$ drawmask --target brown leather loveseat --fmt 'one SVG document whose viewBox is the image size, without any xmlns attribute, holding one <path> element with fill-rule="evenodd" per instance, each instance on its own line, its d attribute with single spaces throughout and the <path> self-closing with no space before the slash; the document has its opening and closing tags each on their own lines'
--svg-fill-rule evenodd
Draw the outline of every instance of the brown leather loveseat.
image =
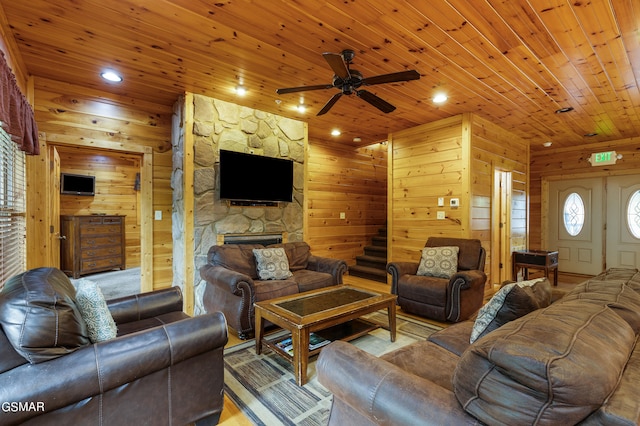
<svg viewBox="0 0 640 426">
<path fill-rule="evenodd" d="M 255 317 L 253 304 L 257 302 L 325 287 L 342 284 L 342 278 L 347 270 L 347 263 L 343 260 L 315 256 L 311 254 L 309 245 L 305 242 L 289 242 L 265 246 L 258 244 L 228 244 L 211 246 L 208 252 L 208 263 L 200 268 L 200 275 L 207 283 L 204 294 L 203 303 L 207 312 L 220 311 L 224 313 L 230 326 L 236 331 L 242 340 L 253 335 Z M 284 279 L 260 279 L 253 249 L 283 248 L 286 254 L 290 276 Z"/>
<path fill-rule="evenodd" d="M 223 350 L 227 340 L 226 321 L 220 312 L 191 318 L 184 313 L 181 290 L 177 287 L 107 301 L 107 306 L 117 327 L 117 337 L 93 343 L 89 339 L 88 327 L 77 303 L 75 289 L 65 274 L 55 268 L 37 268 L 13 277 L 4 284 L 0 296 L 0 425 L 26 424 L 31 425 L 160 425 L 217 424 L 223 405 Z"/>
<path fill-rule="evenodd" d="M 317 363 L 318 380 L 334 394 L 329 425 L 479 425 L 640 425 L 640 344 L 640 273 L 634 269 L 611 269 L 581 284 L 551 305 L 537 309 L 540 293 L 544 293 L 547 301 L 551 300 L 550 284 L 545 280 L 549 290 L 538 292 L 527 290 L 530 296 L 509 301 L 509 296 L 496 305 L 497 313 L 511 315 L 528 300 L 531 312 L 496 327 L 469 343 L 477 322 L 467 321 L 455 324 L 430 336 L 427 341 L 418 342 L 377 358 L 345 342 L 334 342 L 322 350 Z"/>
</svg>

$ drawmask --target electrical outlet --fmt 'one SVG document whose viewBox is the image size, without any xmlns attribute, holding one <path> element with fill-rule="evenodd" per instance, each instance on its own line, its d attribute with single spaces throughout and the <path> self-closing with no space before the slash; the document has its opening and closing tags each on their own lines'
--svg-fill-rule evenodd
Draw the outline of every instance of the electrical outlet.
<svg viewBox="0 0 640 426">
<path fill-rule="evenodd" d="M 445 212 L 443 211 L 437 211 L 437 219 L 440 220 L 444 220 L 445 218 Z"/>
<path fill-rule="evenodd" d="M 454 207 L 459 207 L 459 198 L 451 198 L 450 201 L 450 206 L 456 208 Z"/>
<path fill-rule="evenodd" d="M 440 207 L 443 207 L 444 205 L 444 197 L 438 197 L 438 204 L 436 204 Z"/>
<path fill-rule="evenodd" d="M 340 219 L 345 219 L 346 217 L 346 216 L 345 212 L 340 212 Z"/>
<path fill-rule="evenodd" d="M 162 211 L 160 210 L 156 210 L 155 213 L 155 220 L 162 220 Z"/>
</svg>

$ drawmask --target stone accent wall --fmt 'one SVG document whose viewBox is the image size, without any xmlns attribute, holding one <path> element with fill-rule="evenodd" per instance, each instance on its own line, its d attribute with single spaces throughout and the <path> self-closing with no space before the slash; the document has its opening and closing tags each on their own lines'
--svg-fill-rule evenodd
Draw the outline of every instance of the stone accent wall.
<svg viewBox="0 0 640 426">
<path fill-rule="evenodd" d="M 205 263 L 209 247 L 217 243 L 218 235 L 223 234 L 287 233 L 288 241 L 303 241 L 303 213 L 304 163 L 307 140 L 306 126 L 303 122 L 294 120 L 200 95 L 194 95 L 193 123 L 194 151 L 194 248 L 196 277 L 194 285 L 195 301 L 195 314 L 205 313 L 201 303 L 205 283 L 200 279 L 198 269 Z M 226 200 L 220 200 L 218 172 L 220 149 L 294 160 L 294 201 L 290 203 L 280 203 L 278 207 L 242 207 L 230 206 Z M 180 172 L 174 167 L 174 179 L 179 179 Z M 180 236 L 174 225 L 174 240 Z"/>
<path fill-rule="evenodd" d="M 184 128 L 185 124 L 184 109 L 184 97 L 181 97 L 174 105 L 172 119 L 172 163 L 173 165 L 171 177 L 172 199 L 172 233 L 173 261 L 172 263 L 173 281 L 172 285 L 180 287 L 184 295 L 185 285 L 184 267 L 185 263 L 184 254 L 185 241 L 183 229 L 184 217 L 183 170 L 182 170 L 184 147 Z"/>
</svg>

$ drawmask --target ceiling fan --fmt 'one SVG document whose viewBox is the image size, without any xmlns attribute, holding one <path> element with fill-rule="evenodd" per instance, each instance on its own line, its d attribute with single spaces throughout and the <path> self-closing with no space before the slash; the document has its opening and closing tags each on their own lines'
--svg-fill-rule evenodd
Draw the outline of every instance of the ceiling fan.
<svg viewBox="0 0 640 426">
<path fill-rule="evenodd" d="M 280 88 L 275 91 L 279 94 L 285 94 L 306 91 L 336 88 L 341 92 L 334 94 L 317 114 L 319 116 L 328 112 L 343 95 L 349 95 L 354 94 L 386 114 L 395 111 L 396 107 L 367 90 L 359 89 L 362 86 L 382 84 L 405 81 L 416 80 L 420 78 L 420 74 L 414 70 L 410 70 L 364 78 L 360 71 L 349 69 L 355 55 L 355 51 L 348 49 L 344 49 L 340 54 L 334 53 L 323 53 L 323 56 L 333 70 L 334 74 L 333 80 L 331 84 L 285 88 Z"/>
</svg>

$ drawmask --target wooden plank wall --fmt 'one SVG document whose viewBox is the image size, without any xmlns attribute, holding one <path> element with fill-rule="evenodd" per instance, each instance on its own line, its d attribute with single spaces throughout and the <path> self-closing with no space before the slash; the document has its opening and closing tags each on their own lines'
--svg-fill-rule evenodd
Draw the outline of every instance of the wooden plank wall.
<svg viewBox="0 0 640 426">
<path fill-rule="evenodd" d="M 527 177 L 528 143 L 515 137 L 497 125 L 471 114 L 463 114 L 393 134 L 389 176 L 390 223 L 389 258 L 395 261 L 417 261 L 420 257 L 420 252 L 429 236 L 439 236 L 480 239 L 487 253 L 485 271 L 491 284 L 491 268 L 494 239 L 494 175 L 496 170 L 510 172 L 512 177 L 511 222 L 511 244 L 521 241 L 526 233 L 527 213 Z M 450 207 L 450 198 L 459 198 L 459 208 Z M 437 220 L 437 211 L 445 212 L 445 220 Z M 439 208 L 437 204 L 439 196 L 444 198 L 444 206 Z M 508 266 L 508 259 L 502 259 Z"/>
<path fill-rule="evenodd" d="M 344 259 L 350 265 L 355 264 L 355 256 L 363 254 L 364 246 L 371 244 L 371 239 L 386 222 L 387 194 L 387 147 L 381 143 L 358 149 L 342 146 L 334 142 L 310 141 L 307 155 L 306 168 L 305 207 L 305 239 L 310 245 L 315 255 Z M 345 212 L 345 219 L 340 219 L 340 212 Z"/>
<path fill-rule="evenodd" d="M 391 149 L 389 161 L 389 212 L 388 259 L 395 261 L 416 261 L 420 259 L 420 252 L 429 236 L 467 237 L 468 229 L 468 215 L 463 208 L 437 207 L 438 197 L 444 197 L 447 204 L 452 197 L 460 198 L 463 205 L 469 206 L 463 193 L 465 165 L 462 152 L 462 115 L 423 125 L 395 133 L 390 137 Z M 446 220 L 437 220 L 437 210 L 446 211 Z"/>
<path fill-rule="evenodd" d="M 95 197 L 60 194 L 60 215 L 87 215 L 92 214 L 125 215 L 126 268 L 140 267 L 140 213 L 139 198 L 140 192 L 134 189 L 136 174 L 140 174 L 141 162 L 141 154 L 132 154 L 112 153 L 108 151 L 74 146 L 61 145 L 56 148 L 60 157 L 61 173 L 68 173 L 95 176 Z"/>
<path fill-rule="evenodd" d="M 491 271 L 490 265 L 501 266 L 510 271 L 510 254 L 514 248 L 522 248 L 526 247 L 527 227 L 527 209 L 529 145 L 527 141 L 522 140 L 495 124 L 475 115 L 470 115 L 471 128 L 471 230 L 470 237 L 480 239 L 487 252 L 486 267 L 489 282 L 496 282 L 491 276 L 499 271 Z M 495 199 L 495 172 L 505 172 L 511 175 L 510 188 L 510 196 L 505 200 L 510 207 L 507 221 L 510 225 L 510 243 L 502 252 L 495 246 L 500 235 L 495 233 L 499 225 L 499 213 L 495 207 L 499 200 Z M 510 272 L 505 272 L 503 278 L 510 278 Z"/>
<path fill-rule="evenodd" d="M 152 151 L 153 196 L 152 211 L 162 211 L 162 220 L 153 221 L 153 289 L 163 288 L 172 285 L 172 234 L 171 230 L 172 194 L 170 183 L 172 167 L 171 140 L 171 121 L 172 107 L 117 96 L 96 90 L 88 89 L 40 78 L 35 78 L 35 112 L 40 132 L 46 135 L 47 143 L 61 146 L 86 147 L 87 151 L 77 150 L 80 155 L 91 156 L 102 150 L 118 149 L 110 153 L 126 162 L 133 160 L 125 153 L 129 150 L 137 155 L 148 150 Z M 138 260 L 141 254 L 139 250 L 140 240 L 132 237 L 129 230 L 126 242 L 135 245 L 126 252 L 138 251 Z M 30 223 L 49 223 L 49 217 L 33 217 Z M 33 230 L 45 241 L 48 230 Z M 130 169 L 127 173 L 127 185 L 133 185 Z M 61 155 L 61 169 L 65 171 L 65 157 Z M 47 214 L 39 210 L 30 214 L 38 216 Z M 139 218 L 138 223 L 147 221 L 153 218 Z M 107 209 L 107 204 L 101 204 L 100 210 Z M 144 186 L 146 176 L 140 176 Z M 78 205 L 67 209 L 83 208 Z M 66 161 L 73 161 L 67 155 Z M 133 260 L 137 255 L 131 254 Z"/>
<path fill-rule="evenodd" d="M 543 185 L 550 180 L 569 179 L 588 177 L 596 177 L 634 174 L 640 176 L 640 137 L 632 137 L 611 142 L 601 143 L 594 143 L 575 148 L 550 149 L 531 154 L 530 173 L 530 231 L 529 246 L 533 249 L 544 249 L 546 218 L 547 195 Z M 594 152 L 603 152 L 613 150 L 624 156 L 614 165 L 593 167 L 587 160 Z"/>
</svg>

